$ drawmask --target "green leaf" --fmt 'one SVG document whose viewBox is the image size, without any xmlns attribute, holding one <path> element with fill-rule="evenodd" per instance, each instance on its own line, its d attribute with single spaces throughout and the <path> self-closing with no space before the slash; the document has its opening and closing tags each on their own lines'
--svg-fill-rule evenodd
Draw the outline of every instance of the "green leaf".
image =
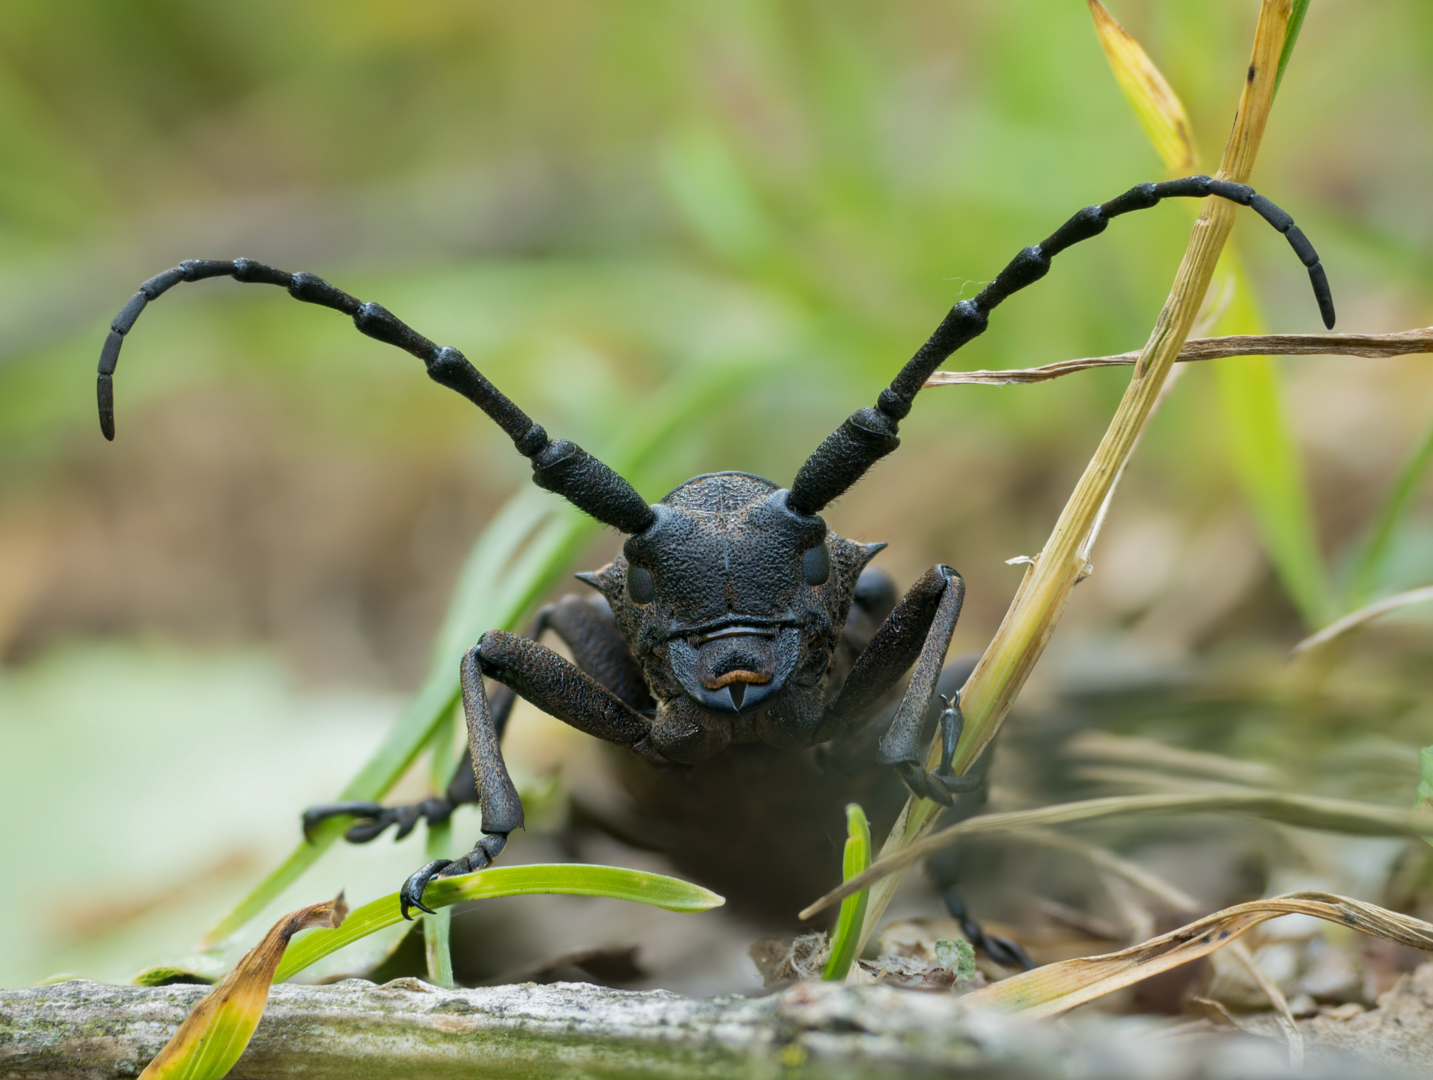
<svg viewBox="0 0 1433 1080">
<path fill-rule="evenodd" d="M 1294 0 L 1286 30 L 1285 39 L 1278 64 L 1274 91 L 1276 95 L 1299 34 L 1311 0 Z"/>
<path fill-rule="evenodd" d="M 451 948 L 451 908 L 445 907 L 422 916 L 425 953 L 428 981 L 435 986 L 454 987 Z M 430 780 L 435 790 L 443 790 L 456 770 L 451 750 L 455 742 L 455 713 L 451 710 L 436 727 L 430 743 L 431 765 Z M 450 818 L 438 824 L 428 824 L 426 831 L 426 856 L 429 861 L 451 857 L 452 827 Z"/>
<path fill-rule="evenodd" d="M 1386 496 L 1364 545 L 1350 573 L 1344 593 L 1343 604 L 1345 610 L 1357 609 L 1367 603 L 1379 583 L 1397 528 L 1413 499 L 1433 457 L 1433 426 L 1407 461 Z"/>
<path fill-rule="evenodd" d="M 855 957 L 864 922 L 870 890 L 863 890 L 842 901 L 836 929 L 832 937 L 831 950 L 823 978 L 828 981 L 839 981 L 845 978 Z M 869 868 L 872 848 L 869 825 L 863 810 L 857 803 L 847 805 L 848 837 L 844 850 L 843 867 L 843 879 L 847 880 Z"/>
<path fill-rule="evenodd" d="M 705 911 L 725 903 L 724 898 L 700 886 L 672 877 L 622 868 L 582 864 L 537 864 L 491 868 L 470 874 L 438 879 L 430 884 L 423 898 L 429 906 L 439 910 L 464 901 L 525 894 L 562 894 L 616 898 L 686 913 Z M 283 981 L 338 949 L 401 920 L 399 894 L 395 892 L 354 910 L 338 929 L 310 933 L 291 945 L 274 977 L 275 982 Z"/>
</svg>

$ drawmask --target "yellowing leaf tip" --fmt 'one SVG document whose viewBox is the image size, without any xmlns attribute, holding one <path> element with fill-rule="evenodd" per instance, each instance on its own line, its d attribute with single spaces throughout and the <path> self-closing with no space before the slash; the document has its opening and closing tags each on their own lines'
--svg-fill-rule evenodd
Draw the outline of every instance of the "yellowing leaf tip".
<svg viewBox="0 0 1433 1080">
<path fill-rule="evenodd" d="M 1196 158 L 1189 119 L 1181 101 L 1157 67 L 1138 43 L 1098 0 L 1087 0 L 1094 21 L 1096 32 L 1116 80 L 1125 94 L 1156 151 L 1171 172 L 1186 173 L 1195 168 Z"/>
</svg>

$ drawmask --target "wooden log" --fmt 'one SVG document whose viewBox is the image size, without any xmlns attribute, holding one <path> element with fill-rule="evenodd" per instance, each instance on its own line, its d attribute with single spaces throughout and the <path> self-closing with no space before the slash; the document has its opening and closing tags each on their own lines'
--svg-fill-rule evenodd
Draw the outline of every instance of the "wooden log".
<svg viewBox="0 0 1433 1080">
<path fill-rule="evenodd" d="M 1148 1023 L 1109 1017 L 1090 1025 L 1025 1023 L 1007 1016 L 963 1013 L 958 997 L 877 987 L 806 982 L 765 997 L 688 998 L 661 991 L 626 992 L 582 984 L 524 984 L 466 990 L 442 990 L 411 978 L 380 985 L 357 979 L 326 986 L 277 985 L 253 1040 L 230 1076 L 237 1080 L 301 1076 L 308 1080 L 370 1078 L 471 1078 L 624 1077 L 669 1080 L 904 1077 L 957 1076 L 990 1078 L 1099 1076 L 1111 1080 L 1177 1080 L 1226 1076 L 1226 1069 L 1205 1067 L 1218 1061 L 1269 1076 L 1284 1075 L 1285 1053 L 1279 1042 L 1245 1036 L 1154 1038 Z M 0 1076 L 44 1080 L 95 1080 L 137 1076 L 208 988 L 190 985 L 150 988 L 75 981 L 37 988 L 0 991 Z M 1335 1072 L 1299 1073 L 1350 1078 L 1374 1075 L 1345 1060 Z"/>
</svg>

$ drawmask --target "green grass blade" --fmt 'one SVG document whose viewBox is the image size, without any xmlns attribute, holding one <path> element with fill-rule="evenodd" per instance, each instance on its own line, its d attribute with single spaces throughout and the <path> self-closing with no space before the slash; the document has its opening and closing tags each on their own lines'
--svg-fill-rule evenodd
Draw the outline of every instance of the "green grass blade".
<svg viewBox="0 0 1433 1080">
<path fill-rule="evenodd" d="M 178 1029 L 142 1072 L 140 1080 L 221 1080 L 241 1057 L 264 1013 L 276 971 L 294 935 L 307 928 L 342 926 L 348 907 L 341 894 L 332 901 L 309 905 L 280 919 L 251 951 L 238 960 L 231 972 L 195 1005 Z"/>
<path fill-rule="evenodd" d="M 1235 472 L 1253 513 L 1260 533 L 1280 581 L 1308 627 L 1318 627 L 1326 621 L 1332 607 L 1325 567 L 1314 536 L 1313 520 L 1301 466 L 1294 449 L 1280 397 L 1278 378 L 1272 362 L 1267 356 L 1215 361 L 1216 379 L 1226 427 L 1227 445 Z"/>
<path fill-rule="evenodd" d="M 1325 562 L 1320 550 L 1307 486 L 1297 445 L 1283 407 L 1277 368 L 1269 357 L 1243 357 L 1213 361 L 1231 465 L 1252 512 L 1262 540 L 1279 579 L 1307 626 L 1323 626 L 1333 614 L 1332 591 Z M 1232 249 L 1227 249 L 1221 262 L 1222 274 L 1233 275 L 1233 300 L 1218 326 L 1220 333 L 1260 333 L 1263 328 L 1243 269 Z"/>
<path fill-rule="evenodd" d="M 435 986 L 454 987 L 451 949 L 451 909 L 445 907 L 423 917 L 425 956 L 428 979 Z M 456 769 L 456 710 L 450 710 L 436 726 L 430 744 L 430 782 L 434 790 L 443 792 Z M 426 825 L 426 856 L 429 861 L 449 857 L 452 844 L 452 827 L 450 818 L 439 824 Z"/>
<path fill-rule="evenodd" d="M 166 1067 L 146 1068 L 143 1080 L 219 1080 L 230 1072 L 247 1047 L 261 1017 L 250 1009 L 230 1003 L 220 1006 L 203 1035 L 189 1054 L 174 1061 Z"/>
<path fill-rule="evenodd" d="M 621 899 L 685 913 L 701 912 L 726 903 L 723 897 L 697 885 L 667 876 L 622 868 L 582 864 L 539 864 L 495 868 L 433 881 L 423 899 L 432 907 L 439 910 L 464 901 L 515 895 L 552 893 Z M 340 948 L 401 920 L 398 893 L 394 892 L 352 911 L 340 927 L 306 934 L 291 944 L 273 980 L 279 983 Z"/>
<path fill-rule="evenodd" d="M 1385 498 L 1365 543 L 1349 576 L 1343 599 L 1344 610 L 1354 610 L 1367 603 L 1378 584 L 1397 528 L 1413 499 L 1433 457 L 1433 426 L 1405 464 Z"/>
<path fill-rule="evenodd" d="M 844 899 L 841 905 L 836 929 L 833 935 L 830 956 L 822 978 L 827 981 L 843 981 L 855 959 L 865 918 L 869 895 L 867 888 Z M 847 805 L 848 837 L 844 850 L 843 867 L 843 879 L 847 880 L 866 870 L 870 866 L 872 844 L 869 824 L 863 810 L 857 803 Z"/>
<path fill-rule="evenodd" d="M 1286 30 L 1285 39 L 1278 64 L 1275 82 L 1275 95 L 1277 93 L 1286 68 L 1299 35 L 1309 4 L 1311 0 L 1294 0 Z"/>
<path fill-rule="evenodd" d="M 455 986 L 451 952 L 451 907 L 436 908 L 435 914 L 422 914 L 428 981 L 437 986 L 450 987 Z M 449 857 L 452 829 L 449 821 L 437 826 L 430 825 L 427 830 L 427 856 L 430 860 Z"/>
</svg>

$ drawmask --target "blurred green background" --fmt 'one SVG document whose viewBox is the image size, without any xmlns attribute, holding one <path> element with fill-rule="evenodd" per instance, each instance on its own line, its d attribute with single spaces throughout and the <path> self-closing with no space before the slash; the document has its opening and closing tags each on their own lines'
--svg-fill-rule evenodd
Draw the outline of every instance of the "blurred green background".
<svg viewBox="0 0 1433 1080">
<path fill-rule="evenodd" d="M 319 274 L 457 347 L 550 430 L 600 452 L 653 418 L 651 400 L 672 377 L 740 363 L 751 373 L 676 435 L 657 469 L 666 482 L 725 467 L 786 481 L 828 430 L 874 396 L 949 308 L 1076 209 L 1163 173 L 1109 73 L 1082 0 L 503 4 L 483 2 L 10 0 L 0 18 L 0 656 L 0 985 L 24 984 L 61 969 L 116 978 L 193 940 L 293 838 L 299 809 L 338 790 L 424 675 L 431 639 L 471 539 L 529 471 L 496 429 L 400 353 L 360 337 L 343 317 L 227 280 L 175 288 L 137 324 L 116 379 L 118 441 L 107 446 L 94 419 L 94 366 L 108 321 L 141 281 L 185 258 L 246 256 Z M 1345 332 L 1385 332 L 1433 323 L 1433 8 L 1424 0 L 1315 0 L 1275 108 L 1253 183 L 1295 215 L 1324 258 Z M 1231 466 L 1212 371 L 1183 377 L 1144 440 L 1042 673 L 1046 681 L 1285 650 L 1307 630 L 1273 575 Z M 942 388 L 925 393 L 903 429 L 904 446 L 826 516 L 838 533 L 892 544 L 882 560 L 904 586 L 935 560 L 956 564 L 971 584 L 956 649 L 980 648 L 995 628 L 1020 575 L 1003 560 L 1037 551 L 1110 416 L 1128 375 L 1103 371 L 1031 388 Z M 1320 547 L 1337 581 L 1392 479 L 1433 421 L 1433 365 L 1413 358 L 1284 361 L 1283 398 L 1308 480 Z M 950 367 L 999 369 L 1125 351 L 1143 344 L 1188 236 L 1189 208 L 1165 204 L 1062 256 L 1051 277 L 1009 303 Z M 1110 9 L 1150 51 L 1188 106 L 1206 164 L 1218 160 L 1258 12 L 1254 0 L 1118 0 Z M 1235 233 L 1269 330 L 1319 329 L 1305 274 L 1278 235 L 1249 219 Z M 1374 594 L 1433 582 L 1433 502 L 1422 492 L 1397 533 Z M 574 569 L 600 565 L 615 549 L 608 535 Z"/>
</svg>

